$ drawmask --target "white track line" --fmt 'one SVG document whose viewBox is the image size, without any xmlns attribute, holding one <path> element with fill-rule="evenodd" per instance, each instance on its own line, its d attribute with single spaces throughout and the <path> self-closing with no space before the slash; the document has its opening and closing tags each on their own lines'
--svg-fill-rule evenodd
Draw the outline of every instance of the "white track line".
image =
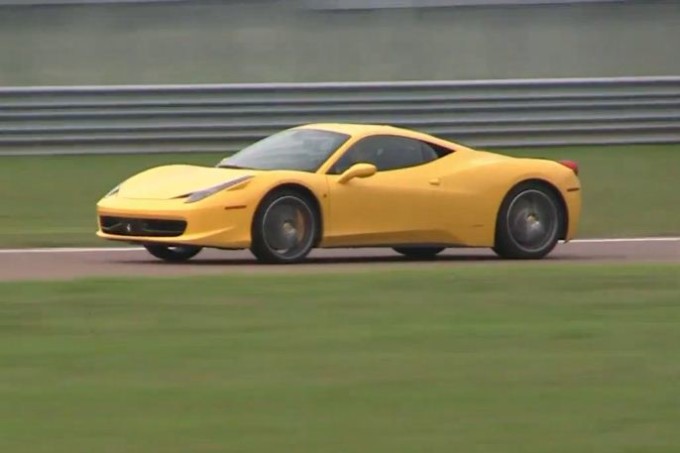
<svg viewBox="0 0 680 453">
<path fill-rule="evenodd" d="M 576 239 L 569 242 L 571 243 L 618 243 L 649 242 L 673 242 L 680 241 L 680 237 L 643 237 L 641 238 L 614 238 L 592 239 Z"/>
<path fill-rule="evenodd" d="M 0 249 L 0 254 L 36 254 L 59 253 L 84 253 L 115 252 L 135 252 L 144 250 L 143 247 L 56 247 L 52 248 L 46 247 L 47 248 Z M 680 241 L 680 237 L 643 237 L 641 238 L 612 238 L 590 239 L 574 239 L 568 243 L 630 243 L 661 242 L 676 242 Z"/>
<path fill-rule="evenodd" d="M 141 247 L 92 247 L 88 248 L 68 247 L 66 248 L 62 247 L 46 248 L 0 249 L 0 254 L 34 254 L 57 253 L 87 253 L 110 252 L 132 252 L 145 250 Z"/>
</svg>

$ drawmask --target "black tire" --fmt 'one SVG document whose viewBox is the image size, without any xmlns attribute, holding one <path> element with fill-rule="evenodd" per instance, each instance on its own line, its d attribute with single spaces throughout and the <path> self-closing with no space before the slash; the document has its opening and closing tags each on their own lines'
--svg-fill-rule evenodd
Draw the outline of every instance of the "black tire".
<svg viewBox="0 0 680 453">
<path fill-rule="evenodd" d="M 494 252 L 501 257 L 511 259 L 538 259 L 542 258 L 552 251 L 557 244 L 563 223 L 564 215 L 563 207 L 554 192 L 544 184 L 532 182 L 527 182 L 517 186 L 508 193 L 502 203 L 499 212 L 496 225 Z"/>
<path fill-rule="evenodd" d="M 442 247 L 394 247 L 393 250 L 398 253 L 403 255 L 409 258 L 414 259 L 423 260 L 432 259 L 446 248 Z"/>
<path fill-rule="evenodd" d="M 202 249 L 202 247 L 194 246 L 170 246 L 159 244 L 146 244 L 144 246 L 149 253 L 155 257 L 168 262 L 182 262 L 187 261 L 197 255 Z"/>
<path fill-rule="evenodd" d="M 293 190 L 283 189 L 267 195 L 260 204 L 255 214 L 251 231 L 252 237 L 251 252 L 260 262 L 275 264 L 289 264 L 303 261 L 315 245 L 319 230 L 319 216 L 312 202 L 308 197 Z"/>
</svg>

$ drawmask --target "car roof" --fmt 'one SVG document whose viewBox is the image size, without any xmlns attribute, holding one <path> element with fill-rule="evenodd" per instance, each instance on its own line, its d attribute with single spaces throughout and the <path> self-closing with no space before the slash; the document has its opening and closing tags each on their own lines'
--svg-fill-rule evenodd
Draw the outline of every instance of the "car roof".
<svg viewBox="0 0 680 453">
<path fill-rule="evenodd" d="M 454 146 L 458 148 L 468 148 L 460 144 L 439 138 L 425 133 L 389 125 L 350 123 L 312 123 L 296 127 L 299 128 L 318 129 L 347 134 L 356 137 L 360 137 L 374 135 L 394 135 L 427 141 L 444 146 L 449 147 Z"/>
<path fill-rule="evenodd" d="M 384 133 L 392 129 L 397 129 L 386 125 L 349 123 L 314 123 L 310 124 L 306 124 L 299 127 L 302 128 L 307 128 L 320 129 L 353 135 L 371 135 L 375 133 Z"/>
</svg>

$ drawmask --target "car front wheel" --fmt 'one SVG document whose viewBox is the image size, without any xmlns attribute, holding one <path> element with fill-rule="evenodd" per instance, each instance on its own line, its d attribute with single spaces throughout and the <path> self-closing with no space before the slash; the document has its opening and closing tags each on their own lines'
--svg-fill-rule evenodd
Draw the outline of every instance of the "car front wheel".
<svg viewBox="0 0 680 453">
<path fill-rule="evenodd" d="M 255 215 L 252 228 L 252 240 L 251 251 L 259 261 L 267 263 L 284 264 L 300 262 L 308 255 L 314 245 L 318 229 L 318 219 L 312 204 L 306 197 L 294 191 L 286 190 L 281 190 L 268 195 L 261 203 Z"/>
</svg>

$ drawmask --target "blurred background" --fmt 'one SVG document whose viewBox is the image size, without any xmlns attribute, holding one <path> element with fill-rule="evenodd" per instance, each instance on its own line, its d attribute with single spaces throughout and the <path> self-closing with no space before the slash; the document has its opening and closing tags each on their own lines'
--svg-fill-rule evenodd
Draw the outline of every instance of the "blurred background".
<svg viewBox="0 0 680 453">
<path fill-rule="evenodd" d="M 335 81 L 461 79 L 680 75 L 680 2 L 673 0 L 226 0 L 218 1 L 186 0 L 0 0 L 0 85 L 47 85 Z"/>
<path fill-rule="evenodd" d="M 680 451 L 680 265 L 680 0 L 110 0 L 0 0 L 0 453 L 190 453 L 212 452 L 377 453 L 448 452 L 479 453 L 668 453 Z M 118 249 L 96 237 L 96 202 L 123 180 L 147 168 L 173 163 L 214 166 L 230 152 L 284 127 L 325 120 L 392 123 L 505 154 L 579 161 L 584 205 L 578 239 L 546 261 L 517 265 L 455 251 L 433 264 L 400 262 L 398 256 L 315 261 L 294 270 L 251 265 L 250 255 L 224 251 L 188 264 L 158 263 L 141 251 Z"/>
<path fill-rule="evenodd" d="M 27 0 L 0 0 L 0 192 L 10 194 L 0 215 L 0 246 L 104 244 L 94 236 L 94 207 L 99 198 L 124 179 L 149 167 L 171 163 L 213 165 L 230 153 L 279 130 L 305 123 L 329 121 L 389 124 L 425 131 L 460 143 L 508 154 L 580 161 L 585 191 L 582 236 L 672 235 L 680 232 L 679 200 L 680 166 L 680 0 Z"/>
</svg>

